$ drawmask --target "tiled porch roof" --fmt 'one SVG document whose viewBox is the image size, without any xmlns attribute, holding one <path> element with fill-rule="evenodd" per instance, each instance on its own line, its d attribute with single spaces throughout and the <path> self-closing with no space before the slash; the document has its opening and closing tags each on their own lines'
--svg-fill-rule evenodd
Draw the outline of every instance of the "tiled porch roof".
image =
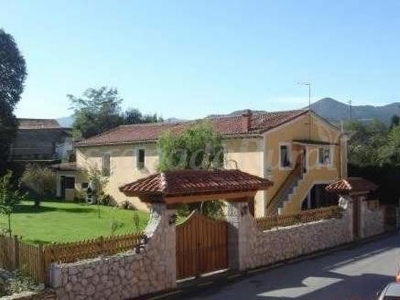
<svg viewBox="0 0 400 300">
<path fill-rule="evenodd" d="M 274 184 L 270 180 L 249 174 L 236 169 L 234 170 L 186 170 L 172 171 L 154 174 L 131 183 L 124 185 L 119 188 L 121 192 L 128 196 L 133 196 L 160 195 L 165 197 L 172 196 L 187 196 L 200 195 L 219 194 L 237 192 L 264 190 Z"/>
<path fill-rule="evenodd" d="M 370 181 L 363 178 L 357 177 L 348 177 L 350 178 L 343 179 L 338 181 L 331 184 L 326 187 L 326 191 L 330 192 L 343 193 L 350 193 L 367 192 L 374 191 L 377 187 L 374 183 Z"/>
</svg>

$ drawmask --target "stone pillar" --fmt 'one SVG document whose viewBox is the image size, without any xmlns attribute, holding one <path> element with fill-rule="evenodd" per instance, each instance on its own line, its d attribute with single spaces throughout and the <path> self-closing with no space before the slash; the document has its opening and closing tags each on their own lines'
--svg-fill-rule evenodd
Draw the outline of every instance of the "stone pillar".
<svg viewBox="0 0 400 300">
<path fill-rule="evenodd" d="M 164 266 L 160 266 L 160 268 L 166 276 L 167 281 L 166 288 L 168 289 L 176 287 L 176 210 L 167 209 L 166 205 L 157 203 L 158 204 L 152 204 L 150 212 L 150 217 L 145 232 L 146 236 L 150 239 L 149 248 L 159 249 L 162 257 L 160 260 Z"/>
<path fill-rule="evenodd" d="M 251 238 L 255 233 L 253 229 L 254 219 L 252 215 L 250 214 L 247 202 L 229 202 L 228 205 L 227 219 L 228 225 L 228 246 L 229 268 L 231 269 L 246 270 L 249 266 L 249 258 L 252 254 L 251 251 L 252 247 Z"/>
<path fill-rule="evenodd" d="M 355 231 L 354 226 L 354 206 L 353 202 L 354 200 L 348 195 L 341 195 L 339 201 L 339 207 L 340 207 L 345 210 L 344 211 L 344 216 L 343 216 L 346 222 L 348 222 L 348 229 L 347 227 L 348 233 L 348 242 L 353 241 L 355 237 L 354 232 Z"/>
</svg>

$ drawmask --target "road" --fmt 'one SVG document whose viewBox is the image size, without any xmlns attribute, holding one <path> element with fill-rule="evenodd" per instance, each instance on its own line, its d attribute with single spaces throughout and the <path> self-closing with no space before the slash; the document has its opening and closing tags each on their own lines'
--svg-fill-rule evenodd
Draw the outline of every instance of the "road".
<svg viewBox="0 0 400 300">
<path fill-rule="evenodd" d="M 395 234 L 388 237 L 323 256 L 303 261 L 256 273 L 232 284 L 223 286 L 218 288 L 214 287 L 197 294 L 194 299 L 210 300 L 219 299 L 244 299 L 273 300 L 277 299 L 322 300 L 368 300 L 376 299 L 376 292 L 385 286 L 388 282 L 393 281 L 400 262 L 400 234 Z"/>
</svg>

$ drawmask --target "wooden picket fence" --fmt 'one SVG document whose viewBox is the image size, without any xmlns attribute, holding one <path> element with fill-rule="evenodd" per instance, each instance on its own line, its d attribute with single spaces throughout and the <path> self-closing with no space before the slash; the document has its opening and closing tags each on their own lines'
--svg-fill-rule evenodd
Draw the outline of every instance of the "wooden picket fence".
<svg viewBox="0 0 400 300">
<path fill-rule="evenodd" d="M 36 282 L 48 284 L 49 282 L 48 271 L 51 263 L 69 263 L 81 260 L 116 254 L 125 251 L 137 249 L 142 243 L 146 241 L 146 237 L 142 232 L 131 234 L 104 237 L 76 242 L 66 243 L 56 243 L 45 245 L 35 245 L 24 242 L 16 236 L 11 237 L 0 234 L 0 267 L 12 271 L 18 269 L 27 275 L 31 276 Z"/>
<path fill-rule="evenodd" d="M 292 214 L 275 215 L 258 218 L 256 220 L 257 228 L 261 230 L 269 230 L 275 227 L 283 227 L 290 226 L 298 224 L 311 222 L 320 220 L 325 219 L 335 218 L 339 218 L 343 215 L 340 207 L 336 206 L 327 207 L 316 209 L 301 211 L 300 213 Z"/>
</svg>

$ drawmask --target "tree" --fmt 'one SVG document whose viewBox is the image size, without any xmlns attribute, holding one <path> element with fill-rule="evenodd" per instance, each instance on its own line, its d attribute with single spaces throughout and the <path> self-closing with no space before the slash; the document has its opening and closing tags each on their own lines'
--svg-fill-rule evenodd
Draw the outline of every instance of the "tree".
<svg viewBox="0 0 400 300">
<path fill-rule="evenodd" d="M 90 183 L 89 185 L 91 197 L 93 197 L 93 202 L 92 204 L 96 203 L 97 204 L 98 212 L 98 218 L 102 217 L 101 216 L 100 204 L 109 204 L 110 196 L 106 194 L 105 193 L 105 189 L 109 181 L 108 177 L 102 175 L 102 171 L 100 170 L 96 167 L 90 166 L 86 171 L 86 175 L 88 178 Z M 107 203 L 105 203 L 106 198 L 107 199 Z M 89 190 L 88 193 L 89 195 Z"/>
<path fill-rule="evenodd" d="M 214 131 L 212 127 L 208 122 L 194 124 L 186 129 L 180 134 L 169 131 L 162 134 L 158 142 L 158 149 L 160 156 L 160 160 L 158 168 L 161 172 L 184 169 L 219 169 L 223 168 L 223 151 L 222 138 L 220 134 Z M 192 209 L 197 209 L 201 212 L 210 216 L 217 217 L 222 215 L 223 204 L 219 201 L 211 201 L 209 202 L 191 204 L 187 206 L 183 206 L 180 210 L 180 214 L 187 215 Z"/>
<path fill-rule="evenodd" d="M 400 117 L 397 115 L 393 115 L 391 119 L 390 130 L 394 127 L 399 125 L 400 123 Z"/>
<path fill-rule="evenodd" d="M 73 124 L 73 133 L 76 138 L 87 138 L 101 133 L 122 124 L 124 119 L 121 115 L 121 108 L 122 98 L 119 97 L 117 89 L 103 86 L 98 89 L 90 88 L 84 92 L 82 97 L 76 97 L 72 95 L 66 95 L 70 100 L 72 107 L 74 110 L 75 120 Z"/>
<path fill-rule="evenodd" d="M 46 167 L 42 167 L 34 164 L 31 164 L 26 167 L 21 179 L 21 183 L 35 194 L 34 197 L 35 198 L 34 205 L 38 208 L 40 205 L 40 200 L 46 197 L 53 197 L 56 192 L 56 174 L 50 169 Z"/>
<path fill-rule="evenodd" d="M 158 142 L 158 150 L 160 154 L 160 161 L 158 167 L 159 171 L 165 171 L 181 169 L 219 169 L 223 167 L 223 148 L 221 135 L 215 131 L 209 123 L 204 122 L 202 123 L 198 123 L 188 127 L 181 133 L 176 133 L 169 131 L 162 134 Z"/>
<path fill-rule="evenodd" d="M 378 162 L 381 164 L 385 164 L 400 165 L 400 126 L 394 126 L 388 134 L 385 140 L 385 141 L 379 149 Z"/>
<path fill-rule="evenodd" d="M 350 132 L 351 138 L 348 145 L 349 155 L 349 162 L 358 165 L 378 164 L 379 159 L 379 149 L 385 142 L 387 131 L 386 125 L 377 120 L 373 120 L 373 121 L 366 123 L 358 121 L 351 121 L 346 123 L 345 126 L 346 131 Z"/>
<path fill-rule="evenodd" d="M 152 123 L 161 122 L 164 120 L 156 114 L 150 115 L 143 115 L 138 109 L 134 108 L 129 108 L 131 109 L 126 110 L 124 114 L 124 124 L 131 124 Z"/>
<path fill-rule="evenodd" d="M 12 173 L 8 172 L 2 177 L 0 177 L 0 213 L 7 215 L 8 223 L 8 228 L 7 230 L 10 236 L 12 231 L 11 228 L 11 216 L 15 208 L 15 206 L 25 199 L 25 195 L 20 192 L 12 187 L 11 181 Z"/>
<path fill-rule="evenodd" d="M 23 91 L 25 78 L 26 78 L 26 63 L 17 46 L 12 36 L 8 34 L 2 29 L 0 29 L 0 173 L 4 173 L 4 167 L 8 154 L 10 145 L 15 137 L 18 124 L 17 120 L 13 112 L 16 105 L 20 100 L 21 95 Z"/>
</svg>

